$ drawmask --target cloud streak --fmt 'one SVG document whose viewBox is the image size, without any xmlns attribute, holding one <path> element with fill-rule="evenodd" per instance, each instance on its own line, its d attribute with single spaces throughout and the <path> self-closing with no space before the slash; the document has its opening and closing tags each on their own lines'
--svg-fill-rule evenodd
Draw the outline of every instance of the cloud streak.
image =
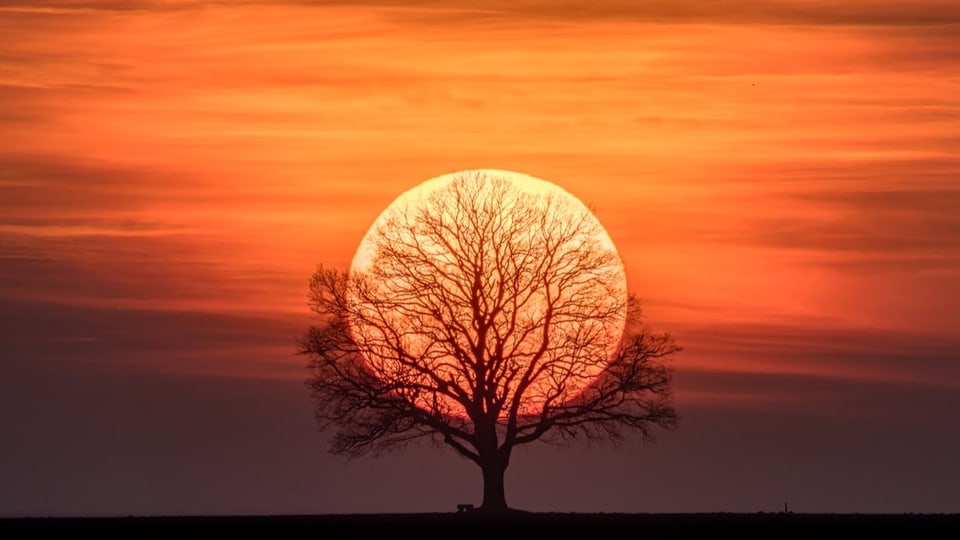
<svg viewBox="0 0 960 540">
<path fill-rule="evenodd" d="M 886 0 L 854 0 L 842 3 L 817 0 L 769 0 L 748 3 L 737 0 L 722 0 L 711 2 L 701 2 L 694 0 L 599 0 L 587 3 L 565 0 L 480 1 L 476 0 L 337 0 L 317 3 L 306 0 L 285 1 L 287 5 L 319 7 L 336 6 L 418 11 L 433 10 L 439 15 L 454 15 L 459 13 L 464 17 L 540 18 L 579 21 L 593 19 L 628 19 L 649 22 L 723 22 L 772 24 L 934 26 L 960 23 L 960 11 L 953 2 L 942 0 L 929 0 L 908 4 Z M 78 0 L 53 2 L 56 7 L 123 10 L 164 9 L 223 4 L 225 2 L 204 2 L 179 0 L 122 2 Z M 270 2 L 246 1 L 245 5 L 266 5 Z"/>
</svg>

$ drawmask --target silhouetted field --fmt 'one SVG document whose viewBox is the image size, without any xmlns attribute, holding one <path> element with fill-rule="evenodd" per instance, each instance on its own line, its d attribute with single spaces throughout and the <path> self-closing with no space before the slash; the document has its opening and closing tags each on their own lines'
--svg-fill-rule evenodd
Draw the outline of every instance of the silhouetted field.
<svg viewBox="0 0 960 540">
<path fill-rule="evenodd" d="M 413 533 L 414 538 L 439 537 L 451 540 L 480 537 L 495 539 L 520 537 L 543 538 L 547 535 L 566 538 L 575 533 L 592 540 L 597 533 L 614 534 L 613 538 L 664 538 L 679 534 L 694 533 L 699 539 L 726 533 L 768 535 L 773 534 L 775 538 L 808 536 L 822 533 L 837 534 L 889 533 L 943 537 L 954 537 L 960 530 L 960 514 L 784 514 L 780 513 L 650 514 L 515 513 L 494 516 L 475 513 L 317 515 L 313 516 L 223 516 L 167 517 L 65 518 L 20 518 L 0 520 L 0 536 L 17 539 L 27 533 L 83 538 L 112 534 L 133 538 L 148 536 L 200 535 L 216 538 L 229 535 L 245 538 L 250 535 L 269 537 L 314 535 L 313 538 L 336 538 L 369 537 L 373 533 L 404 537 L 401 533 Z M 21 533 L 20 536 L 6 536 L 5 532 Z"/>
</svg>

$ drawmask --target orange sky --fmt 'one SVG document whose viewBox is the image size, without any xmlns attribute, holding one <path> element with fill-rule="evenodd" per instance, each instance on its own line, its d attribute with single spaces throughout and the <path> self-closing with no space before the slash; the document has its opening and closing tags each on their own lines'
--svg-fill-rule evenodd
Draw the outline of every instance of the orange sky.
<svg viewBox="0 0 960 540">
<path fill-rule="evenodd" d="M 556 183 L 592 206 L 622 253 L 631 290 L 644 298 L 650 325 L 674 332 L 686 349 L 676 362 L 682 378 L 677 400 L 732 403 L 794 399 L 778 389 L 722 382 L 724 373 L 805 375 L 957 386 L 960 315 L 960 30 L 960 9 L 954 3 L 923 0 L 907 11 L 902 2 L 713 2 L 535 2 L 264 2 L 15 0 L 0 8 L 0 298 L 16 316 L 3 339 L 50 361 L 72 361 L 118 369 L 302 378 L 304 359 L 293 356 L 293 337 L 310 322 L 305 307 L 306 282 L 317 263 L 345 267 L 373 219 L 400 193 L 426 179 L 455 170 L 488 167 L 521 171 Z M 69 344 L 69 355 L 57 353 L 56 343 Z"/>
</svg>

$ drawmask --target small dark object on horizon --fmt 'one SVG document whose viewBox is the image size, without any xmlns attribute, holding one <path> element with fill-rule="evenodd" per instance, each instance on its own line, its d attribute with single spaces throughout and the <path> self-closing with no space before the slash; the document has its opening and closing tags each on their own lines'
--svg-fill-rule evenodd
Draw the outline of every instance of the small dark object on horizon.
<svg viewBox="0 0 960 540">
<path fill-rule="evenodd" d="M 457 504 L 457 509 L 458 513 L 464 513 L 473 511 L 475 508 L 473 504 Z"/>
</svg>

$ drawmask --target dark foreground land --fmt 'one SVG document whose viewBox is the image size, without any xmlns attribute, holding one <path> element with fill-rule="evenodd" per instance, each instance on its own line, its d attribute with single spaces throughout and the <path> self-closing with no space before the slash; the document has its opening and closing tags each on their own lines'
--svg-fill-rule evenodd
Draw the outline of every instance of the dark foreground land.
<svg viewBox="0 0 960 540">
<path fill-rule="evenodd" d="M 127 538 L 200 536 L 211 538 L 233 537 L 237 538 L 258 537 L 366 538 L 383 534 L 390 538 L 444 538 L 450 540 L 465 538 L 569 538 L 579 536 L 585 540 L 595 540 L 597 534 L 612 534 L 617 540 L 629 538 L 722 537 L 732 534 L 770 538 L 799 537 L 810 539 L 810 534 L 875 534 L 884 539 L 894 535 L 911 538 L 960 538 L 960 514 L 809 514 L 775 513 L 740 514 L 725 513 L 707 514 L 594 514 L 517 512 L 505 515 L 490 515 L 475 512 L 460 514 L 372 514 L 293 516 L 122 517 L 112 518 L 21 518 L 0 520 L 0 538 L 23 538 L 38 535 L 66 538 L 90 538 L 113 534 Z"/>
</svg>

